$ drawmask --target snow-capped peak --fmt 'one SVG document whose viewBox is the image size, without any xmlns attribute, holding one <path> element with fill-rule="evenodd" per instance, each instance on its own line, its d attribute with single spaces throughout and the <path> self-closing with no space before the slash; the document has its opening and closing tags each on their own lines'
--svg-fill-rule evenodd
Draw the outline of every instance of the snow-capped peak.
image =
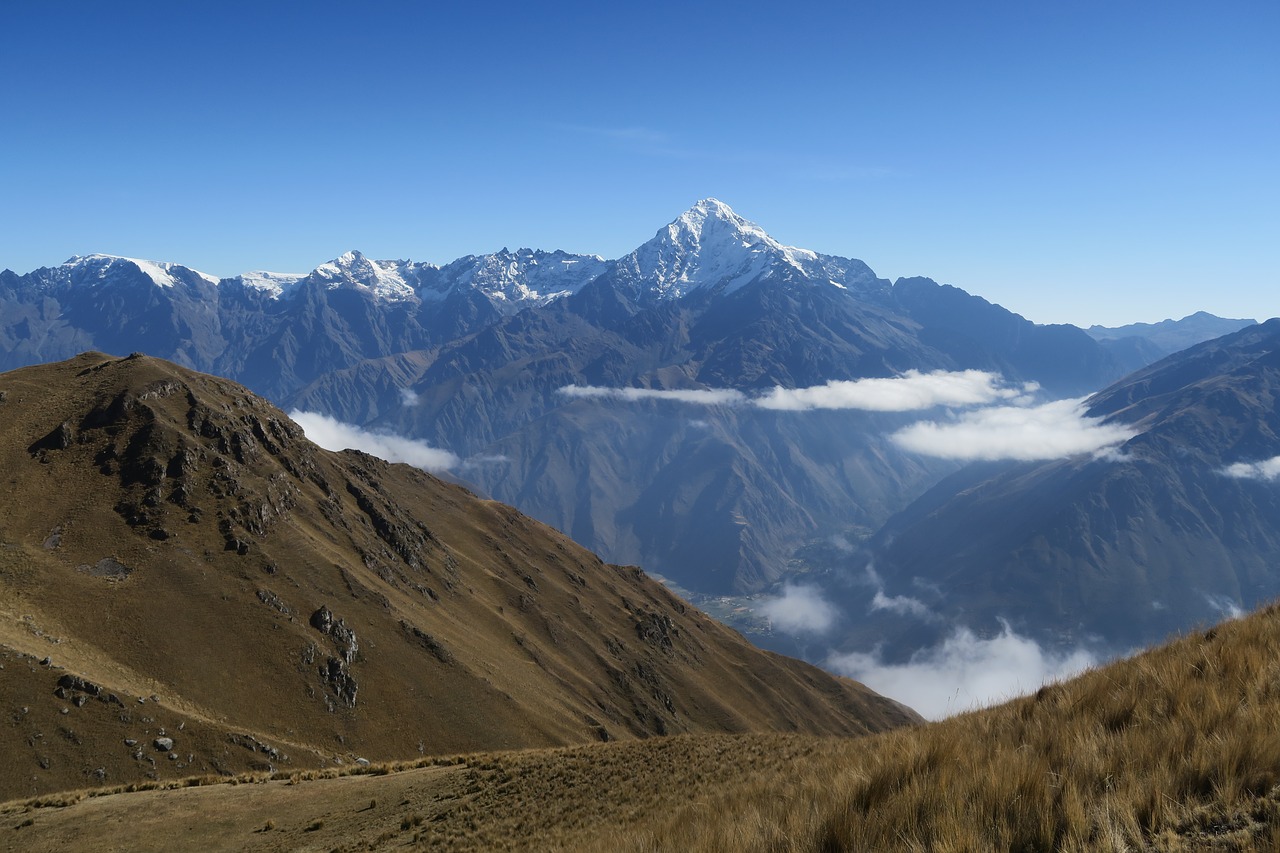
<svg viewBox="0 0 1280 853">
<path fill-rule="evenodd" d="M 542 304 L 575 293 L 607 269 L 607 263 L 602 257 L 591 255 L 572 255 L 560 250 L 550 252 L 528 249 L 509 250 L 505 248 L 493 254 L 463 258 L 444 268 L 450 287 L 462 286 L 474 288 L 485 294 L 500 312 L 509 313 L 531 304 Z"/>
<path fill-rule="evenodd" d="M 785 246 L 772 238 L 759 226 L 735 213 L 729 206 L 713 197 L 700 201 L 658 232 L 653 239 L 619 262 L 661 297 L 677 298 L 697 288 L 725 283 L 723 293 L 729 293 L 760 277 L 779 263 L 810 275 L 819 262 L 819 255 L 809 250 Z"/>
<path fill-rule="evenodd" d="M 212 284 L 218 284 L 219 278 L 176 264 L 104 254 L 91 254 L 84 256 L 72 256 L 61 267 L 72 269 L 86 269 L 95 271 L 97 278 L 104 279 L 119 271 L 120 267 L 132 267 L 148 277 L 158 287 L 173 288 L 177 283 L 172 273 L 179 270 L 186 270 Z"/>
<path fill-rule="evenodd" d="M 371 292 L 376 297 L 390 301 L 401 301 L 415 298 L 414 288 L 405 278 L 405 274 L 412 266 L 408 261 L 375 261 L 366 257 L 358 251 L 350 251 L 335 259 L 316 268 L 310 276 L 324 282 L 333 290 L 347 283 Z"/>
<path fill-rule="evenodd" d="M 718 244 L 734 244 L 747 249 L 759 246 L 781 254 L 787 262 L 800 269 L 801 262 L 817 260 L 818 254 L 810 250 L 783 245 L 770 236 L 758 225 L 738 215 L 726 204 L 714 198 L 708 198 L 699 201 L 667 228 L 674 238 L 676 230 L 686 230 L 697 242 L 706 247 L 715 248 Z"/>
</svg>

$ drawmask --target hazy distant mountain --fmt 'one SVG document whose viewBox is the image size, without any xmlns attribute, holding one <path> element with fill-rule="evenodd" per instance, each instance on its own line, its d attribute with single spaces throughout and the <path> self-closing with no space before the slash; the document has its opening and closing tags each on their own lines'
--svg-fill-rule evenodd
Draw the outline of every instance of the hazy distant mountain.
<svg viewBox="0 0 1280 853">
<path fill-rule="evenodd" d="M 574 536 L 617 562 L 632 562 L 706 590 L 759 590 L 786 573 L 794 550 L 817 535 L 866 533 L 956 465 L 907 455 L 885 438 L 906 415 L 854 411 L 782 411 L 741 404 L 753 395 L 910 371 L 985 370 L 1012 384 L 1036 383 L 1047 396 L 1081 395 L 1105 386 L 1128 369 L 1085 333 L 1072 326 L 1041 326 L 966 292 L 921 278 L 888 283 L 859 261 L 782 245 L 718 200 L 700 202 L 620 260 L 527 250 L 469 257 L 444 265 L 374 260 L 352 251 L 304 275 L 257 272 L 221 281 L 177 265 L 102 256 L 82 257 L 22 276 L 0 272 L 0 366 L 11 367 L 70 356 L 82 350 L 143 351 L 238 380 L 280 403 L 326 413 L 351 423 L 426 439 L 469 460 L 455 474 Z M 608 393 L 628 389 L 713 392 L 690 405 L 663 395 L 617 399 Z M 592 388 L 593 397 L 564 393 L 571 388 Z"/>
<path fill-rule="evenodd" d="M 1255 319 L 1226 319 L 1201 311 L 1178 320 L 1167 319 L 1156 323 L 1136 323 L 1118 327 L 1091 326 L 1086 330 L 1089 335 L 1100 341 L 1111 354 L 1121 361 L 1133 361 L 1135 370 L 1160 358 L 1202 342 L 1225 335 L 1257 323 Z"/>
<path fill-rule="evenodd" d="M 86 354 L 73 360 L 0 374 L 0 457 L 7 483 L 0 497 L 0 598 L 16 609 L 0 628 L 0 696 L 10 716 L 1 735 L 0 794 L 12 797 L 95 784 L 375 760 L 685 732 L 761 730 L 853 735 L 911 721 L 912 713 L 848 680 L 835 679 L 805 664 L 756 650 L 634 568 L 608 565 L 555 531 L 412 468 L 357 453 L 332 453 L 316 448 L 282 412 L 238 385 L 154 359 Z"/>
<path fill-rule="evenodd" d="M 892 519 L 872 539 L 863 557 L 884 582 L 883 595 L 915 600 L 933 616 L 880 614 L 858 639 L 869 643 L 871 631 L 885 631 L 904 639 L 903 652 L 959 624 L 997 632 L 1000 620 L 1045 643 L 1097 643 L 1118 652 L 1280 596 L 1280 320 L 1271 320 L 1175 354 L 1119 382 L 1088 400 L 1089 415 L 1128 425 L 1137 434 L 1112 453 L 1041 463 L 987 463 L 968 467 L 948 477 Z"/>
</svg>

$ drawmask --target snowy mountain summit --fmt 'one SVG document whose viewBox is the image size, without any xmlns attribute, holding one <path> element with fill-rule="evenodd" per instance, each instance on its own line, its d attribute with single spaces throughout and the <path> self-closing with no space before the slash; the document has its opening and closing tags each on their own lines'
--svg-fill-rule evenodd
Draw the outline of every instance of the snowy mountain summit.
<svg viewBox="0 0 1280 853">
<path fill-rule="evenodd" d="M 758 225 L 736 214 L 729 206 L 713 197 L 702 200 L 658 232 L 654 238 L 617 262 L 619 276 L 632 281 L 636 289 L 659 299 L 678 299 L 696 290 L 715 287 L 724 296 L 762 278 L 791 275 L 844 288 L 851 283 L 864 285 L 875 280 L 874 273 L 859 261 L 821 255 L 811 250 L 782 245 Z"/>
<path fill-rule="evenodd" d="M 91 286 L 110 282 L 114 280 L 142 275 L 158 287 L 169 288 L 175 287 L 179 280 L 191 281 L 194 277 L 215 285 L 219 282 L 216 277 L 173 263 L 165 263 L 105 254 L 92 254 L 84 256 L 73 256 L 58 267 L 50 270 L 49 283 L 74 283 Z"/>
<path fill-rule="evenodd" d="M 357 251 L 349 251 L 336 259 L 317 267 L 307 278 L 331 290 L 346 287 L 362 290 L 383 301 L 393 302 L 413 300 L 416 296 L 414 287 L 410 282 L 415 278 L 413 265 L 407 261 L 373 261 Z"/>
<path fill-rule="evenodd" d="M 22 278 L 41 289 L 53 289 L 151 284 L 171 293 L 193 286 L 198 292 L 210 286 L 239 287 L 256 299 L 289 300 L 302 291 L 356 291 L 379 303 L 399 304 L 414 310 L 457 297 L 480 300 L 502 317 L 575 294 L 597 278 L 608 277 L 642 301 L 658 302 L 679 299 L 698 290 L 727 296 L 754 282 L 793 283 L 864 291 L 885 286 L 864 263 L 784 245 L 716 198 L 700 200 L 631 253 L 613 262 L 595 255 L 526 249 L 465 256 L 442 266 L 405 260 L 376 260 L 351 250 L 303 275 L 254 271 L 223 280 L 180 265 L 100 254 L 73 257 L 59 267 L 41 269 Z"/>
</svg>

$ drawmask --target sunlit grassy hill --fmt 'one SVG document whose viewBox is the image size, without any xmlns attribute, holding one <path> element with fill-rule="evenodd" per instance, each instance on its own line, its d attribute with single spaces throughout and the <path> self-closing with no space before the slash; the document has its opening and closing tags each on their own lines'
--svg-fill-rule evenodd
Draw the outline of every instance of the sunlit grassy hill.
<svg viewBox="0 0 1280 853">
<path fill-rule="evenodd" d="M 1271 850 L 1280 842 L 1280 606 L 1247 616 L 1004 704 L 934 724 L 859 738 L 823 738 L 799 735 L 694 735 L 436 760 L 411 769 L 375 767 L 358 776 L 268 781 L 96 797 L 68 796 L 62 808 L 15 803 L 0 811 L 13 849 L 54 850 L 86 837 L 132 849 L 503 849 L 776 851 L 795 850 L 1047 851 L 1052 850 Z"/>
<path fill-rule="evenodd" d="M 1229 622 L 994 708 L 973 712 L 925 727 L 867 739 L 843 741 L 775 774 L 763 774 L 658 821 L 631 843 L 635 849 L 847 850 L 1270 850 L 1280 845 L 1280 606 L 1273 605 L 1245 619 Z"/>
<path fill-rule="evenodd" d="M 683 733 L 769 732 L 856 735 L 918 721 L 916 714 L 852 681 L 758 649 L 679 599 L 637 568 L 608 565 L 558 532 L 416 469 L 353 452 L 331 453 L 314 446 L 282 412 L 234 383 L 140 355 L 121 359 L 91 352 L 71 360 L 0 374 L 0 772 L 0 798 L 31 797 L 83 786 L 125 786 L 192 776 L 304 771 L 476 751 L 545 747 Z"/>
</svg>

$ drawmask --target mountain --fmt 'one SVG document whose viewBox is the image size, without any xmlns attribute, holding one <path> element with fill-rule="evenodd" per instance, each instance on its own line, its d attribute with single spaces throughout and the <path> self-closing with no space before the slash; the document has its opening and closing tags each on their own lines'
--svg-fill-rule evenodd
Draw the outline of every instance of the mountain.
<svg viewBox="0 0 1280 853">
<path fill-rule="evenodd" d="M 508 317 L 481 331 L 432 350 L 373 360 L 327 375 L 287 398 L 288 406 L 329 413 L 342 420 L 426 440 L 474 461 L 465 472 L 466 479 L 621 562 L 637 562 L 691 589 L 717 594 L 760 592 L 786 575 L 798 547 L 828 536 L 862 537 L 955 465 L 906 454 L 885 437 L 906 422 L 905 414 L 858 411 L 769 411 L 741 402 L 754 394 L 919 371 L 987 370 L 1015 383 L 1036 383 L 1056 396 L 1094 391 L 1122 372 L 1098 344 L 1073 326 L 1041 327 L 984 300 L 924 278 L 884 282 L 860 262 L 783 246 L 717 201 L 702 201 L 573 295 Z"/>
<path fill-rule="evenodd" d="M 354 452 L 319 450 L 283 413 L 241 386 L 150 357 L 87 355 L 0 375 L 0 455 L 7 485 L 0 497 L 0 696 L 11 718 L 0 738 L 6 758 L 0 790 L 8 797 L 88 785 L 271 768 L 306 768 L 475 750 L 529 747 L 688 732 L 772 730 L 851 735 L 912 722 L 915 714 L 859 685 L 789 659 L 760 652 L 632 567 L 609 565 L 544 525 L 415 469 Z"/>
<path fill-rule="evenodd" d="M 319 412 L 361 427 L 428 441 L 465 459 L 455 476 L 572 535 L 614 562 L 635 563 L 705 593 L 758 593 L 794 571 L 797 548 L 831 536 L 862 538 L 956 465 L 907 455 L 886 439 L 908 415 L 854 410 L 778 411 L 752 405 L 759 394 L 917 372 L 983 370 L 1014 386 L 1037 385 L 1048 397 L 1084 395 L 1122 376 L 1128 366 L 1075 326 L 1041 326 L 966 292 L 925 279 L 880 280 L 863 262 L 784 245 L 716 199 L 695 204 L 627 256 L 614 260 L 525 249 L 468 257 L 440 266 L 347 253 L 303 276 L 259 272 L 222 280 L 174 265 L 94 255 L 26 274 L 0 273 L 0 366 L 14 367 L 73 355 L 82 350 L 141 351 L 234 379 L 288 408 Z M 638 391 L 659 392 L 643 399 L 609 397 Z"/>
<path fill-rule="evenodd" d="M 998 634 L 1002 620 L 1024 635 L 1052 645 L 1092 644 L 1114 652 L 1154 642 L 1173 632 L 1255 606 L 1280 594 L 1280 491 L 1276 478 L 1280 453 L 1280 318 L 1178 352 L 1088 399 L 1087 415 L 1129 427 L 1134 436 L 1111 452 L 1042 462 L 992 462 L 969 466 L 949 476 L 887 522 L 869 543 L 861 559 L 884 580 L 883 595 L 909 597 L 928 609 L 929 619 L 889 617 L 868 620 L 859 641 L 870 644 L 872 632 L 887 631 L 903 639 L 900 655 L 958 624 Z"/>
<path fill-rule="evenodd" d="M 305 275 L 254 272 L 224 280 L 178 265 L 102 255 L 74 257 L 61 265 L 19 276 L 7 270 L 0 274 L 0 369 L 5 369 L 69 357 L 89 347 L 122 352 L 147 350 L 189 366 L 242 380 L 258 391 L 279 398 L 331 370 L 349 366 L 364 359 L 432 346 L 479 329 L 521 308 L 554 300 L 590 281 L 605 264 L 600 258 L 524 250 L 512 253 L 505 250 L 494 255 L 463 258 L 443 267 L 399 261 L 376 261 L 351 251 Z"/>
<path fill-rule="evenodd" d="M 1112 355 L 1122 360 L 1133 361 L 1136 368 L 1152 363 L 1165 356 L 1202 342 L 1228 334 L 1257 323 L 1254 319 L 1227 319 L 1201 311 L 1177 320 L 1168 319 L 1155 323 L 1136 323 L 1118 327 L 1091 326 L 1086 330 L 1089 335 L 1102 343 Z"/>
</svg>

